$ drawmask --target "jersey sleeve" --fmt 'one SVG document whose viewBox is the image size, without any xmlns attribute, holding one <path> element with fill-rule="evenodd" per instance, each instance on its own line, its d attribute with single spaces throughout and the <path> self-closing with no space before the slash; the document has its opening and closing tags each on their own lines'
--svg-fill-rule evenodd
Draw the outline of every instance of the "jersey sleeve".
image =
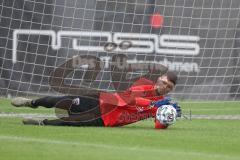
<svg viewBox="0 0 240 160">
<path fill-rule="evenodd" d="M 136 97 L 135 100 L 135 105 L 142 107 L 146 107 L 150 106 L 152 101 L 148 99 L 140 97 Z"/>
<path fill-rule="evenodd" d="M 140 106 L 141 107 L 149 107 L 153 99 L 157 98 L 156 91 L 154 88 L 154 84 L 152 81 L 142 78 L 137 81 L 129 88 L 124 92 L 124 96 L 123 96 L 127 104 Z"/>
</svg>

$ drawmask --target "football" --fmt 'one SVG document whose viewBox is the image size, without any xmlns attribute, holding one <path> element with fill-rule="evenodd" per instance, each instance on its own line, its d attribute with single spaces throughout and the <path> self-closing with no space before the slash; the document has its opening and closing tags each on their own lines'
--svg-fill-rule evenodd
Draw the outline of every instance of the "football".
<svg viewBox="0 0 240 160">
<path fill-rule="evenodd" d="M 160 123 L 164 124 L 165 125 L 171 125 L 175 123 L 176 122 L 177 112 L 175 108 L 171 105 L 161 105 L 163 106 L 159 107 L 156 113 L 156 119 L 160 121 Z"/>
</svg>

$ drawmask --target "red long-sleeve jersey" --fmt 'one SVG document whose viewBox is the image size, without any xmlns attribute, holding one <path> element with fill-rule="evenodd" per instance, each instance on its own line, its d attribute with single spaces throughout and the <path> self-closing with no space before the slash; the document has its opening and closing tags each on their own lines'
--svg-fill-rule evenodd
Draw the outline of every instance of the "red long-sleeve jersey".
<svg viewBox="0 0 240 160">
<path fill-rule="evenodd" d="M 119 92 L 111 93 L 104 92 L 100 93 L 100 105 L 101 117 L 104 121 L 104 125 L 112 127 L 117 126 L 121 126 L 129 124 L 145 119 L 152 117 L 155 118 L 156 113 L 157 109 L 156 107 L 151 107 L 150 105 L 152 101 L 156 101 L 164 98 L 161 96 L 157 95 L 156 90 L 154 90 L 154 84 L 152 81 L 142 78 L 141 78 L 133 84 L 130 88 L 123 92 Z M 155 128 L 165 128 L 167 127 L 163 125 L 159 122 L 155 120 Z"/>
</svg>

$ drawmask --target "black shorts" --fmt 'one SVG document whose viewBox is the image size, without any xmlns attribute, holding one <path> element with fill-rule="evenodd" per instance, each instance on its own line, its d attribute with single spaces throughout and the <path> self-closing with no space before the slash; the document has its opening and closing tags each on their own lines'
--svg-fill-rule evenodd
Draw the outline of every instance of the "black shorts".
<svg viewBox="0 0 240 160">
<path fill-rule="evenodd" d="M 56 116 L 60 119 L 52 120 L 47 120 L 47 119 L 43 121 L 45 125 L 57 125 L 61 126 L 65 125 L 70 126 L 104 126 L 103 119 L 102 121 L 101 114 L 99 104 L 99 97 L 97 96 L 62 96 L 60 97 L 46 97 L 35 100 L 34 104 L 40 106 L 44 106 L 50 108 L 55 108 L 55 110 Z"/>
</svg>

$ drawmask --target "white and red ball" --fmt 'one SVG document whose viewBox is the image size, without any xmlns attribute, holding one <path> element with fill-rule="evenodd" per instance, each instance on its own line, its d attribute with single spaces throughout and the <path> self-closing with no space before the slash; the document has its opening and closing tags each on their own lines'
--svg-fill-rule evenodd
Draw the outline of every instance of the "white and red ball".
<svg viewBox="0 0 240 160">
<path fill-rule="evenodd" d="M 161 124 L 168 125 L 174 124 L 176 121 L 177 116 L 177 112 L 175 108 L 171 105 L 163 105 L 157 109 L 156 115 L 156 119 L 159 121 L 160 121 Z"/>
</svg>

